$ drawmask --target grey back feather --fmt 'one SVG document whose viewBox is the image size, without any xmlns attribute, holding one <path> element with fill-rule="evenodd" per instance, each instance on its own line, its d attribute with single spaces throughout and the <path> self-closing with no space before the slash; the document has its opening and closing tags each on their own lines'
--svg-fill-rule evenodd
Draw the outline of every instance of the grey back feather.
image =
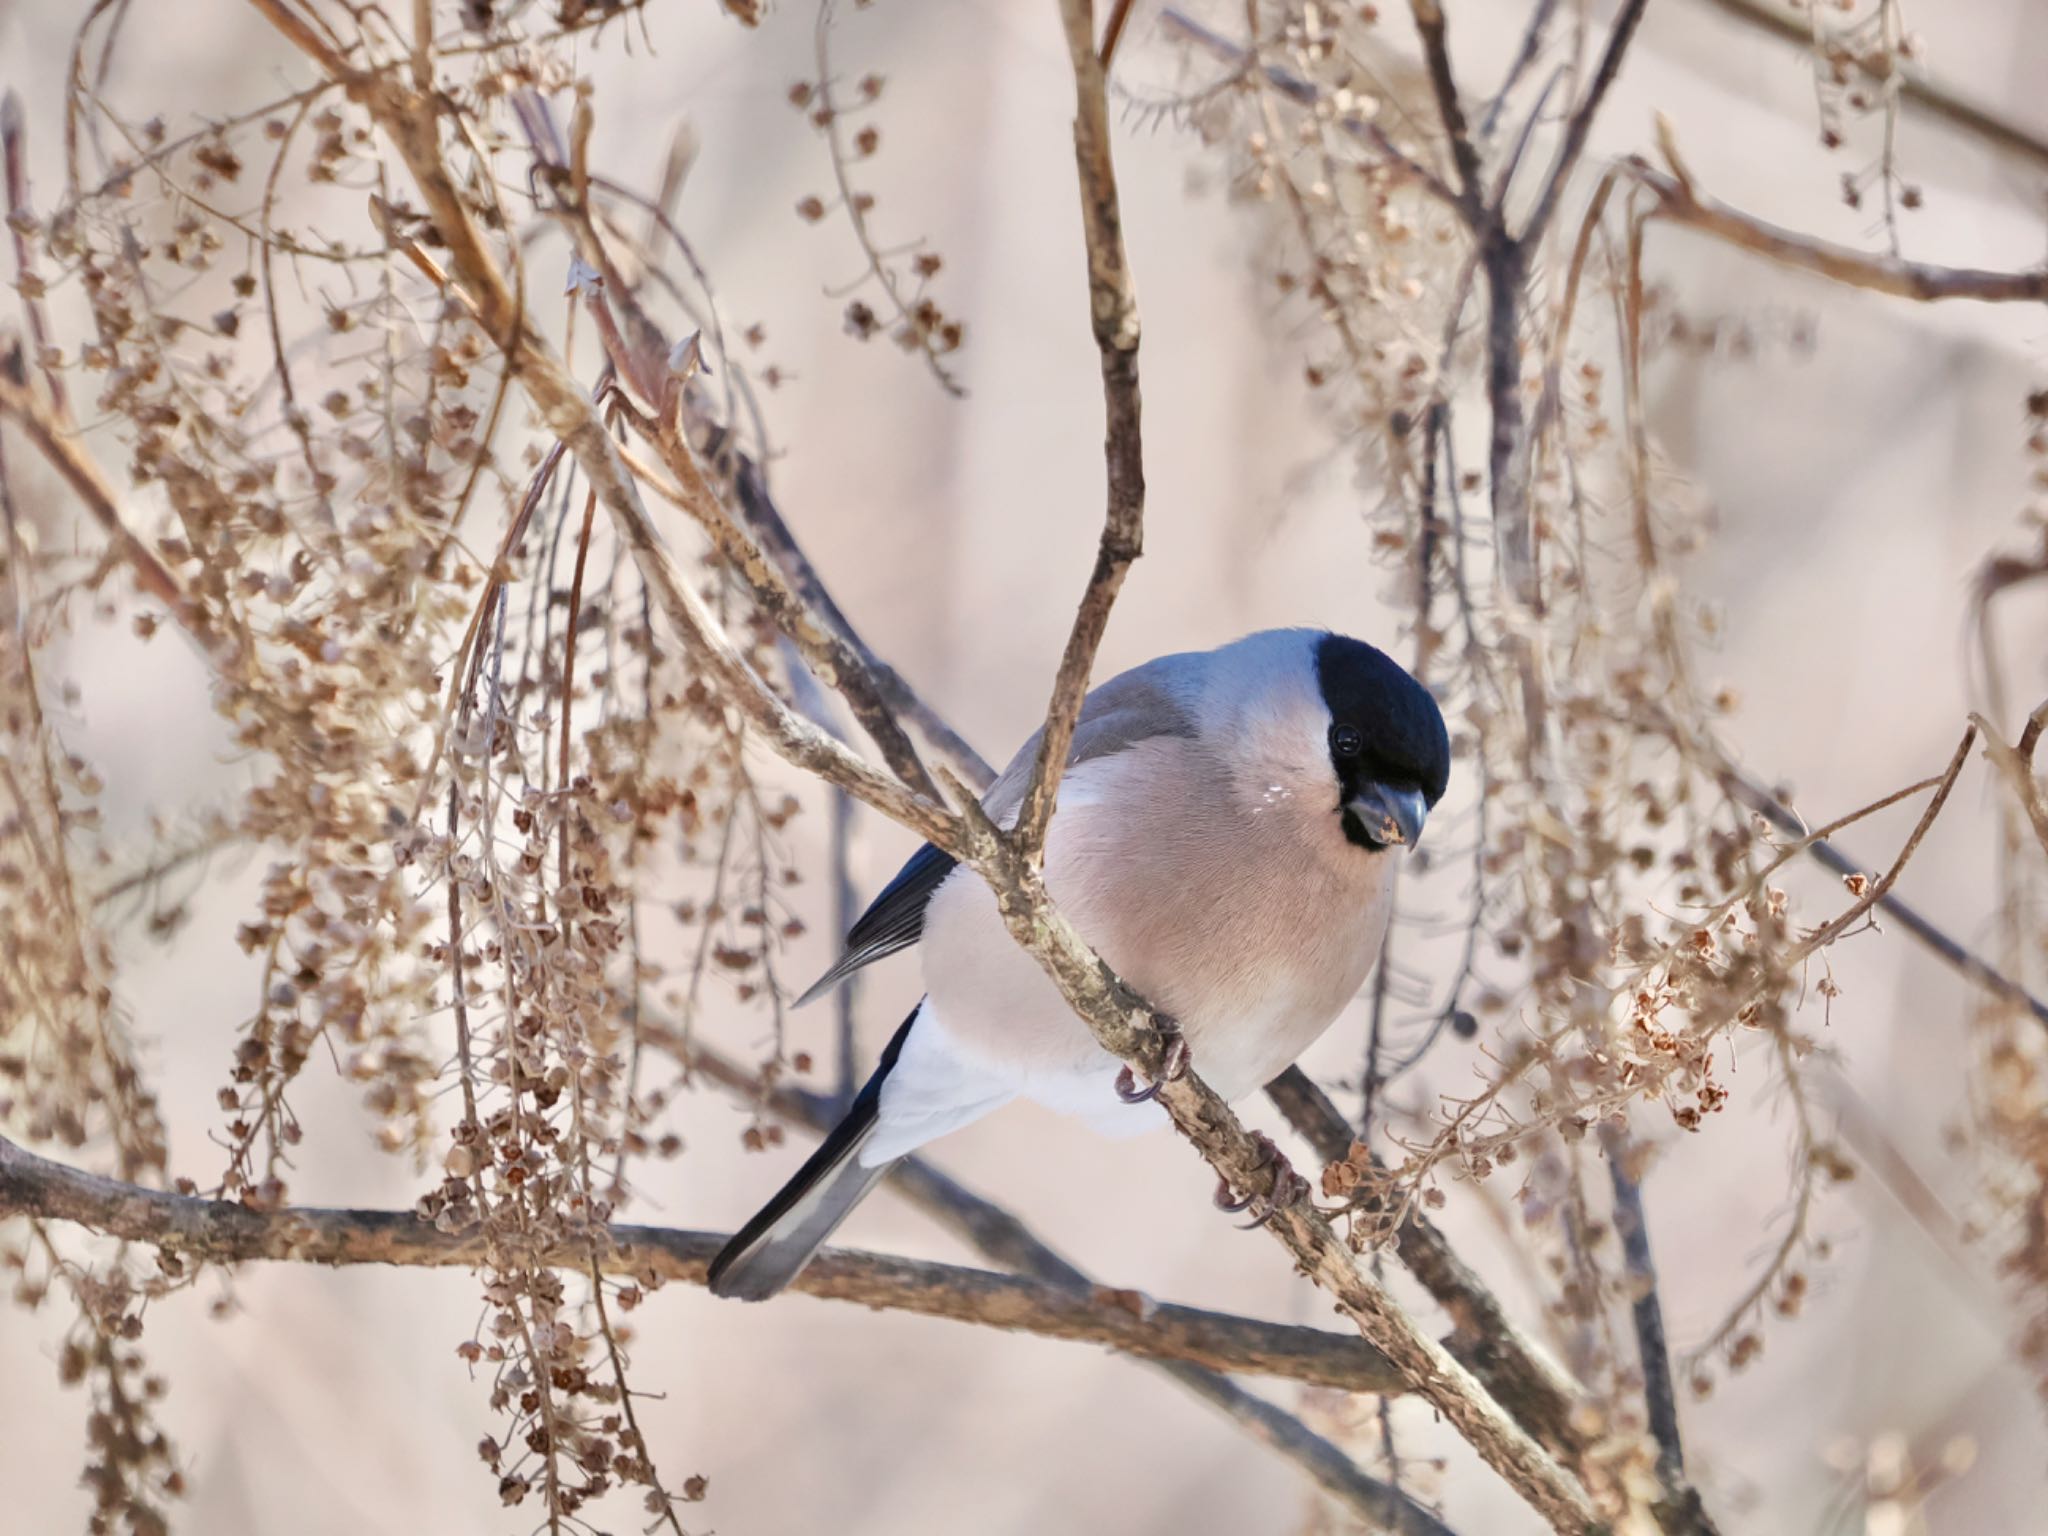
<svg viewBox="0 0 2048 1536">
<path fill-rule="evenodd" d="M 1164 737 L 1194 738 L 1197 733 L 1188 686 L 1208 653 L 1185 653 L 1162 657 L 1125 672 L 1095 688 L 1084 698 L 1068 760 L 1068 769 L 1124 751 L 1144 741 Z M 828 992 L 852 972 L 916 943 L 922 932 L 924 908 L 937 888 L 955 869 L 958 862 L 928 843 L 919 849 L 849 931 L 843 955 L 794 1004 L 799 1007 Z M 1033 733 L 981 798 L 993 820 L 1006 826 L 1019 812 L 1043 734 L 1043 729 Z"/>
<path fill-rule="evenodd" d="M 1093 689 L 1084 699 L 1067 762 L 1067 769 L 1120 752 L 1147 740 L 1163 737 L 1193 738 L 1197 734 L 1185 687 L 1174 687 L 1203 656 L 1199 653 L 1164 656 L 1125 672 Z M 1043 727 L 1030 737 L 981 799 L 993 820 L 1006 825 L 1019 812 L 1043 735 Z"/>
</svg>

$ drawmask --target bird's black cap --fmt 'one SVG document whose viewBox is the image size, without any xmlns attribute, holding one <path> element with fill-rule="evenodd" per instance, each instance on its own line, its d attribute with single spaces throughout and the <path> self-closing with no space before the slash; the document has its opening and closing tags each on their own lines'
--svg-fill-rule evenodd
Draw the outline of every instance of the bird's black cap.
<svg viewBox="0 0 2048 1536">
<path fill-rule="evenodd" d="M 1419 789 L 1432 807 L 1441 798 L 1448 780 L 1450 757 L 1448 735 L 1442 715 L 1430 693 L 1395 661 L 1371 645 L 1340 634 L 1325 633 L 1317 644 L 1315 654 L 1318 685 L 1336 726 L 1354 725 L 1362 737 L 1363 750 L 1356 759 L 1356 770 L 1376 781 Z"/>
</svg>

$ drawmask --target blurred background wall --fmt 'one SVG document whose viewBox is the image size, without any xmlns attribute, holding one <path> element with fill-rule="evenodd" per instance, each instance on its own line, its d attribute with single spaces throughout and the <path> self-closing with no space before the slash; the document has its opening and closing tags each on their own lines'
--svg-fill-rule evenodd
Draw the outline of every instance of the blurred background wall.
<svg viewBox="0 0 2048 1536">
<path fill-rule="evenodd" d="M 672 126 L 686 117 L 704 144 L 680 209 L 731 318 L 762 321 L 789 383 L 767 400 L 782 505 L 855 622 L 990 756 L 1003 758 L 1035 720 L 1093 550 L 1101 512 L 1100 409 L 1068 142 L 1072 87 L 1051 0 L 893 0 L 845 18 L 840 68 L 888 74 L 878 223 L 945 253 L 948 305 L 967 320 L 963 403 L 945 398 L 915 360 L 843 335 L 837 293 L 860 269 L 842 226 L 803 227 L 792 208 L 829 179 L 822 150 L 784 92 L 811 71 L 811 7 L 783 2 L 746 33 L 702 5 L 660 5 L 589 52 L 600 110 L 592 158 L 618 180 L 651 185 Z M 2021 400 L 2042 382 L 2048 319 L 2036 308 L 1917 307 L 1832 289 L 1662 229 L 1650 265 L 1694 313 L 1799 323 L 1814 340 L 1737 359 L 1666 354 L 1651 375 L 1654 430 L 1716 512 L 1719 531 L 1688 577 L 1728 618 L 1713 670 L 1745 699 L 1728 737 L 1759 775 L 1797 785 L 1809 815 L 1843 811 L 1940 767 L 1973 705 L 1965 624 L 1973 568 L 2011 529 L 2028 492 Z M 711 1480 L 691 1527 L 722 1532 L 1276 1531 L 1297 1528 L 1313 1501 L 1286 1466 L 1157 1376 L 1093 1351 L 796 1298 L 744 1310 L 677 1287 L 643 1308 L 635 1356 L 656 1460 Z M 1358 518 L 1368 496 L 1300 383 L 1300 314 L 1250 277 L 1262 224 L 1216 191 L 1216 163 L 1190 132 L 1137 113 L 1118 146 L 1141 312 L 1150 505 L 1147 546 L 1109 630 L 1101 672 L 1273 623 L 1326 623 L 1387 644 L 1395 638 Z M 236 1280 L 231 1320 L 208 1320 L 209 1285 L 150 1316 L 152 1354 L 173 1383 L 168 1419 L 189 1457 L 191 1532 L 523 1531 L 528 1511 L 499 1510 L 473 1448 L 490 1420 L 456 1352 L 478 1307 L 467 1274 L 255 1268 Z M 1969 1464 L 1927 1510 L 1933 1532 L 2042 1530 L 2043 1432 L 1987 1252 L 1945 1247 L 1867 1177 L 1830 1196 L 1816 1219 L 1835 1245 L 1806 1316 L 1770 1327 L 1764 1358 L 1685 1411 L 1696 1471 L 1731 1532 L 1862 1531 L 1841 1515 L 1875 1441 Z M 1023 1107 L 948 1140 L 937 1161 L 1015 1209 L 1093 1275 L 1180 1301 L 1327 1324 L 1270 1245 L 1208 1209 L 1209 1174 L 1170 1137 L 1104 1147 L 1078 1128 Z M 1704 186 L 1759 215 L 1850 244 L 1871 239 L 1871 217 L 1840 206 L 1802 53 L 1704 0 L 1659 0 L 1596 136 L 1596 153 L 1644 149 L 1661 110 Z M 1969 1212 L 1974 1177 L 1943 1136 L 1963 1119 L 1963 986 L 1895 933 L 1836 949 L 1839 1075 L 1952 1211 Z M 1647 1191 L 1674 1341 L 1697 1341 L 1760 1265 L 1786 1212 L 1784 1111 L 1737 1059 L 1734 1106 L 1696 1137 L 1638 1118 L 1661 1149 Z M 79 636 L 64 661 L 84 682 L 73 737 L 108 777 L 104 806 L 117 825 L 229 795 L 241 781 L 189 656 L 109 628 Z M 230 936 L 262 873 L 262 857 L 218 867 L 175 948 L 131 944 L 121 982 L 165 1093 L 174 1169 L 211 1177 L 212 1095 L 255 981 Z M 1912 116 L 1902 152 L 1929 205 L 1905 226 L 1914 256 L 1997 268 L 2039 261 L 2044 168 Z M 54 1388 L 58 1312 L 0 1311 L 0 1529 L 75 1529 L 88 1503 L 74 1486 L 83 1402 Z M 137 21 L 112 94 L 172 119 L 261 99 L 295 68 L 261 21 L 226 0 L 183 0 Z M 1911 8 L 1939 74 L 2048 139 L 2048 11 L 2028 0 L 1954 0 Z M 683 1109 L 689 1155 L 648 1171 L 639 1219 L 718 1230 L 750 1214 L 802 1154 L 744 1155 L 741 1111 L 707 1091 Z M 310 1071 L 298 1097 L 310 1155 L 293 1190 L 305 1202 L 405 1206 L 421 1181 L 376 1148 L 348 1089 Z M 54 159 L 73 7 L 0 0 L 0 75 L 26 97 L 45 196 L 61 184 Z M 1959 804 L 1911 869 L 1905 892 L 1974 938 L 1994 909 L 1987 802 Z M 1405 1403 L 1396 1418 L 1457 1530 L 1534 1531 L 1533 1517 L 1456 1442 Z M 854 1245 L 953 1259 L 968 1256 L 886 1195 L 845 1231 Z M 1460 0 L 1453 17 L 1475 80 L 1491 77 L 1519 34 L 1521 5 Z M 1484 1207 L 1455 1197 L 1444 1220 L 1488 1276 L 1524 1304 L 1524 1279 Z M 2018 598 L 2004 637 L 2023 705 L 2048 684 L 2048 614 Z M 876 1050 L 915 997 L 914 965 L 895 962 L 863 991 L 863 1038 Z M 1471 1082 L 1478 1044 L 1445 1040 L 1398 1093 L 1412 1107 Z M 910 849 L 904 833 L 864 822 L 855 872 L 871 891 Z M 1357 1074 L 1363 1027 L 1354 1009 L 1308 1063 L 1331 1078 Z M 1885 860 L 1911 816 L 1870 823 L 1849 844 Z M 828 1015 L 798 1015 L 793 1044 L 827 1056 Z M 1153 4 L 1140 0 L 1130 52 L 1158 49 Z M 797 852 L 814 859 L 823 814 L 796 823 Z M 823 908 L 796 968 L 824 963 Z M 1320 1424 L 1365 1410 L 1319 1399 L 1304 1409 Z"/>
</svg>

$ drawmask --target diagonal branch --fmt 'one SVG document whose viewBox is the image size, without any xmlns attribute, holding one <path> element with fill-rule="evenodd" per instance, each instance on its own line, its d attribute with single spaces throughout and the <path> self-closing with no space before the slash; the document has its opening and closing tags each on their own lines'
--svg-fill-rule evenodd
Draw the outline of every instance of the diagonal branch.
<svg viewBox="0 0 2048 1536">
<path fill-rule="evenodd" d="M 1904 99 L 1932 115 L 2011 154 L 2025 158 L 2038 169 L 2048 169 L 2048 141 L 1992 106 L 1975 101 L 1939 81 L 1931 80 L 1916 70 L 1905 74 L 1901 86 Z M 1768 31 L 1797 46 L 1801 53 L 1810 54 L 1814 48 L 1811 24 L 1801 9 L 1780 4 L 1777 0 L 1705 0 L 1715 8 Z M 1877 83 L 1883 83 L 1873 71 L 1868 77 Z"/>
<path fill-rule="evenodd" d="M 2011 271 L 1945 267 L 1863 252 L 1791 231 L 1742 212 L 1700 193 L 1689 177 L 1666 174 L 1636 156 L 1624 162 L 1630 175 L 1655 198 L 1654 216 L 1692 228 L 1787 267 L 1809 272 L 1842 284 L 1920 302 L 1963 298 L 1985 302 L 2039 302 L 2048 299 L 2048 268 Z"/>
<path fill-rule="evenodd" d="M 126 525 L 113 489 L 72 432 L 28 385 L 19 346 L 0 358 L 0 417 L 11 418 L 75 493 L 143 592 L 159 601 L 204 654 L 225 670 L 230 664 L 227 649 L 204 605 L 160 559 L 152 546 Z"/>
<path fill-rule="evenodd" d="M 1344 1451 L 1306 1427 L 1300 1420 L 1206 1368 L 1185 1361 L 1153 1359 L 1153 1365 L 1184 1388 L 1222 1412 L 1305 1471 L 1330 1494 L 1367 1519 L 1403 1536 L 1449 1536 L 1441 1521 L 1406 1495 L 1359 1469 Z M 915 1155 L 897 1166 L 890 1176 L 890 1187 L 995 1263 L 1055 1286 L 1097 1293 L 1096 1284 L 1005 1209 L 968 1190 Z M 766 1104 L 775 1114 L 820 1136 L 838 1121 L 837 1104 L 827 1096 L 781 1085 L 766 1093 Z M 745 1096 L 760 1092 L 756 1074 L 704 1047 L 690 1047 L 687 1058 L 692 1069 Z M 1335 1342 L 1335 1336 L 1321 1333 L 1318 1338 Z"/>
<path fill-rule="evenodd" d="M 1576 1413 L 1588 1394 L 1513 1322 L 1495 1294 L 1452 1248 L 1443 1232 L 1419 1210 L 1410 1210 L 1403 1219 L 1393 1246 L 1394 1254 L 1451 1319 L 1454 1331 L 1446 1346 L 1525 1427 L 1559 1452 L 1574 1456 L 1585 1449 L 1585 1437 L 1575 1426 Z M 1347 1160 L 1354 1139 L 1351 1125 L 1325 1092 L 1296 1065 L 1267 1086 L 1267 1096 L 1325 1164 Z"/>
<path fill-rule="evenodd" d="M 1649 1430 L 1657 1449 L 1657 1474 L 1668 1490 L 1681 1490 L 1695 1517 L 1704 1517 L 1697 1493 L 1686 1485 L 1683 1451 L 1669 1346 L 1639 1172 L 1633 1165 L 1638 1155 L 1624 1130 L 1610 1122 L 1602 1127 L 1601 1140 L 1609 1170 L 1615 1226 L 1620 1240 L 1631 1296 L 1631 1315 L 1635 1332 Z"/>
<path fill-rule="evenodd" d="M 698 521 L 761 610 L 773 619 L 820 682 L 839 691 L 856 719 L 904 784 L 933 799 L 938 791 L 897 717 L 912 716 L 929 738 L 983 785 L 993 777 L 986 764 L 863 642 L 829 594 L 768 496 L 761 468 L 712 423 L 675 367 L 680 354 L 621 272 L 598 228 L 589 192 L 594 182 L 580 162 L 566 163 L 545 98 L 527 91 L 515 100 L 540 182 L 551 190 L 546 211 L 563 224 L 582 259 L 599 275 L 588 298 L 620 376 L 643 381 L 642 393 L 653 406 L 665 407 L 664 394 L 672 395 L 675 411 L 663 408 L 657 423 L 629 413 L 681 488 L 680 504 Z M 680 429 L 679 415 L 704 433 L 713 467 L 729 473 L 733 500 L 747 528 L 742 532 Z M 578 124 L 589 123 L 588 102 L 579 105 Z"/>
<path fill-rule="evenodd" d="M 838 605 L 782 515 L 754 458 L 733 449 L 734 492 L 741 517 L 760 548 L 781 566 L 783 574 L 802 601 L 834 627 L 862 661 L 883 704 L 912 725 L 972 788 L 983 791 L 995 778 L 995 770 L 911 684 L 870 648 Z M 715 445 L 709 454 L 716 463 L 723 451 Z"/>
</svg>

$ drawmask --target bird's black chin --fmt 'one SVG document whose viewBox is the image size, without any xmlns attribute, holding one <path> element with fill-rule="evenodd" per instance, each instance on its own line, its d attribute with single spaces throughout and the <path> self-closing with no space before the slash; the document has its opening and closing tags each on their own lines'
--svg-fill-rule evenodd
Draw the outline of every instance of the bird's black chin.
<svg viewBox="0 0 2048 1536">
<path fill-rule="evenodd" d="M 1369 852 L 1383 852 L 1393 845 L 1372 835 L 1361 818 L 1347 806 L 1341 813 L 1341 821 L 1345 837 L 1348 842 Z"/>
</svg>

